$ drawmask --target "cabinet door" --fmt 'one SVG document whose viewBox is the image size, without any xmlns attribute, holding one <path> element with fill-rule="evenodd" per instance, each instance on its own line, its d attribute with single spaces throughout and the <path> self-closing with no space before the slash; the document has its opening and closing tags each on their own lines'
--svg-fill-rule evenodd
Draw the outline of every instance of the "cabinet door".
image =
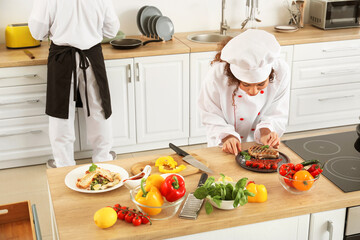
<svg viewBox="0 0 360 240">
<path fill-rule="evenodd" d="M 135 58 L 136 76 L 135 86 L 136 98 L 136 116 L 137 138 L 137 143 L 149 143 L 157 141 L 164 141 L 185 139 L 188 144 L 189 128 L 189 54 L 177 54 L 175 55 L 169 55 L 150 57 Z"/>
<path fill-rule="evenodd" d="M 344 209 L 340 209 L 323 212 L 311 214 L 310 221 L 309 240 L 327 240 L 331 239 L 335 240 L 339 239 L 343 239 L 345 219 L 346 208 L 342 208 Z"/>
<path fill-rule="evenodd" d="M 190 56 L 190 133 L 189 144 L 195 144 L 202 143 L 206 142 L 206 127 L 202 124 L 199 110 L 197 102 L 199 94 L 201 89 L 202 83 L 210 67 L 210 63 L 214 58 L 216 52 L 205 52 L 201 53 L 191 53 Z"/>
<path fill-rule="evenodd" d="M 109 60 L 105 61 L 106 68 L 110 91 L 112 108 L 112 115 L 113 147 L 130 145 L 136 143 L 135 126 L 135 114 L 134 91 L 133 66 L 133 59 L 122 59 L 118 60 Z M 81 145 L 81 150 L 92 150 L 91 146 L 87 144 L 86 127 L 85 119 L 83 110 L 79 108 Z"/>
<path fill-rule="evenodd" d="M 351 84 L 348 84 L 318 87 L 291 90 L 290 112 L 289 117 L 289 125 L 287 131 L 300 131 L 321 128 L 339 126 L 358 123 L 358 120 L 360 116 L 360 110 L 357 103 L 360 103 L 360 83 L 355 83 Z"/>
</svg>

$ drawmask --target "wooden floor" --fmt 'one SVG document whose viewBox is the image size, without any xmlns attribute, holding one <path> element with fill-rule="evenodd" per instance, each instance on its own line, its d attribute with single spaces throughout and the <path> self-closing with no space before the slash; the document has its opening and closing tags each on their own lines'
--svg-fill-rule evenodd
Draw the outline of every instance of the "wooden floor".
<svg viewBox="0 0 360 240">
<path fill-rule="evenodd" d="M 30 200 L 31 204 L 36 204 L 37 211 L 39 219 L 41 231 L 44 240 L 52 239 L 52 233 L 50 221 L 50 215 L 47 184 L 46 171 L 46 166 L 44 164 L 39 165 L 0 170 L 0 183 L 12 183 L 10 184 L 2 184 L 2 189 L 0 192 L 0 205 Z M 282 138 L 282 140 L 286 140 L 327 134 L 348 131 L 355 131 L 355 125 L 350 126 L 324 129 L 320 130 L 285 134 Z M 123 159 L 147 155 L 158 154 L 160 153 L 166 155 L 173 154 L 173 150 L 166 148 L 167 149 L 162 149 L 118 155 L 118 159 Z M 197 149 L 206 147 L 206 144 L 200 144 L 198 145 L 194 145 L 182 147 L 185 151 L 191 152 L 192 149 Z M 91 162 L 90 159 L 77 160 L 77 164 L 82 164 Z"/>
</svg>

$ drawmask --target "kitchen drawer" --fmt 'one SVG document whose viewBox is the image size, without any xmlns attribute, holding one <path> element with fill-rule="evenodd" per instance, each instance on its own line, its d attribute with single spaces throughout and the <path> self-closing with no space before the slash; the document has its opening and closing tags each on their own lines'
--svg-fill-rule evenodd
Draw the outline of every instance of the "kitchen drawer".
<svg viewBox="0 0 360 240">
<path fill-rule="evenodd" d="M 349 56 L 353 56 L 360 55 L 360 39 L 355 40 L 335 41 L 329 42 L 315 43 L 294 45 L 294 53 L 293 57 L 294 61 L 298 61 L 314 59 L 320 59 Z"/>
<path fill-rule="evenodd" d="M 42 65 L 38 66 L 32 66 L 18 67 L 0 68 L 0 87 L 15 86 L 33 84 L 37 84 L 46 83 L 47 75 L 47 66 L 45 65 Z"/>
<path fill-rule="evenodd" d="M 0 161 L 5 161 L 13 159 L 24 159 L 34 157 L 47 155 L 51 155 L 52 153 L 48 135 L 48 116 L 44 115 L 42 116 L 21 118 L 0 120 Z"/>
<path fill-rule="evenodd" d="M 0 119 L 13 118 L 30 116 L 43 115 L 45 114 L 46 90 L 46 84 L 41 84 L 39 85 L 22 86 L 12 87 L 0 88 Z"/>
<path fill-rule="evenodd" d="M 339 126 L 359 123 L 360 110 L 359 106 L 360 98 L 360 83 L 353 83 L 351 84 L 347 84 L 312 88 L 291 90 L 291 95 L 290 108 L 288 132 L 295 131 L 299 131 L 320 128 Z"/>
<path fill-rule="evenodd" d="M 291 88 L 294 89 L 307 87 L 324 86 L 347 83 L 356 82 L 360 82 L 360 56 L 356 56 L 352 57 L 348 57 L 316 60 L 302 61 L 293 63 L 292 79 Z"/>
</svg>

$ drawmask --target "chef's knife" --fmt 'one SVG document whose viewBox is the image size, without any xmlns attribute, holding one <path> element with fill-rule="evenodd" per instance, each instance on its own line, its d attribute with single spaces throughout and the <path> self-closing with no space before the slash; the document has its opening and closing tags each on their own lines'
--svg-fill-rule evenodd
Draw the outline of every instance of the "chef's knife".
<svg viewBox="0 0 360 240">
<path fill-rule="evenodd" d="M 180 212 L 179 217 L 180 218 L 188 219 L 192 219 L 194 220 L 196 219 L 201 208 L 203 203 L 204 199 L 198 199 L 195 197 L 193 192 L 191 193 L 189 193 L 185 202 Z M 202 173 L 202 174 L 198 183 L 198 187 L 202 186 L 206 181 L 208 177 L 209 176 L 205 173 Z"/>
<path fill-rule="evenodd" d="M 214 172 L 202 163 L 190 155 L 189 154 L 178 147 L 171 143 L 169 143 L 169 147 L 175 151 L 178 155 L 182 156 L 184 161 L 197 168 L 201 170 L 209 173 L 213 173 Z"/>
</svg>

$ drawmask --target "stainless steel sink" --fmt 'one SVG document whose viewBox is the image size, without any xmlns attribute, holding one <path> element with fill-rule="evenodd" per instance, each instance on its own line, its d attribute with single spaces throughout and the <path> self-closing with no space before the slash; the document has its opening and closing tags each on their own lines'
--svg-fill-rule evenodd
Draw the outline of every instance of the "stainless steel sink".
<svg viewBox="0 0 360 240">
<path fill-rule="evenodd" d="M 201 34 L 192 34 L 187 36 L 187 39 L 194 42 L 203 43 L 215 43 L 220 42 L 226 38 L 230 36 L 231 35 L 223 35 L 216 33 L 203 33 Z"/>
</svg>

